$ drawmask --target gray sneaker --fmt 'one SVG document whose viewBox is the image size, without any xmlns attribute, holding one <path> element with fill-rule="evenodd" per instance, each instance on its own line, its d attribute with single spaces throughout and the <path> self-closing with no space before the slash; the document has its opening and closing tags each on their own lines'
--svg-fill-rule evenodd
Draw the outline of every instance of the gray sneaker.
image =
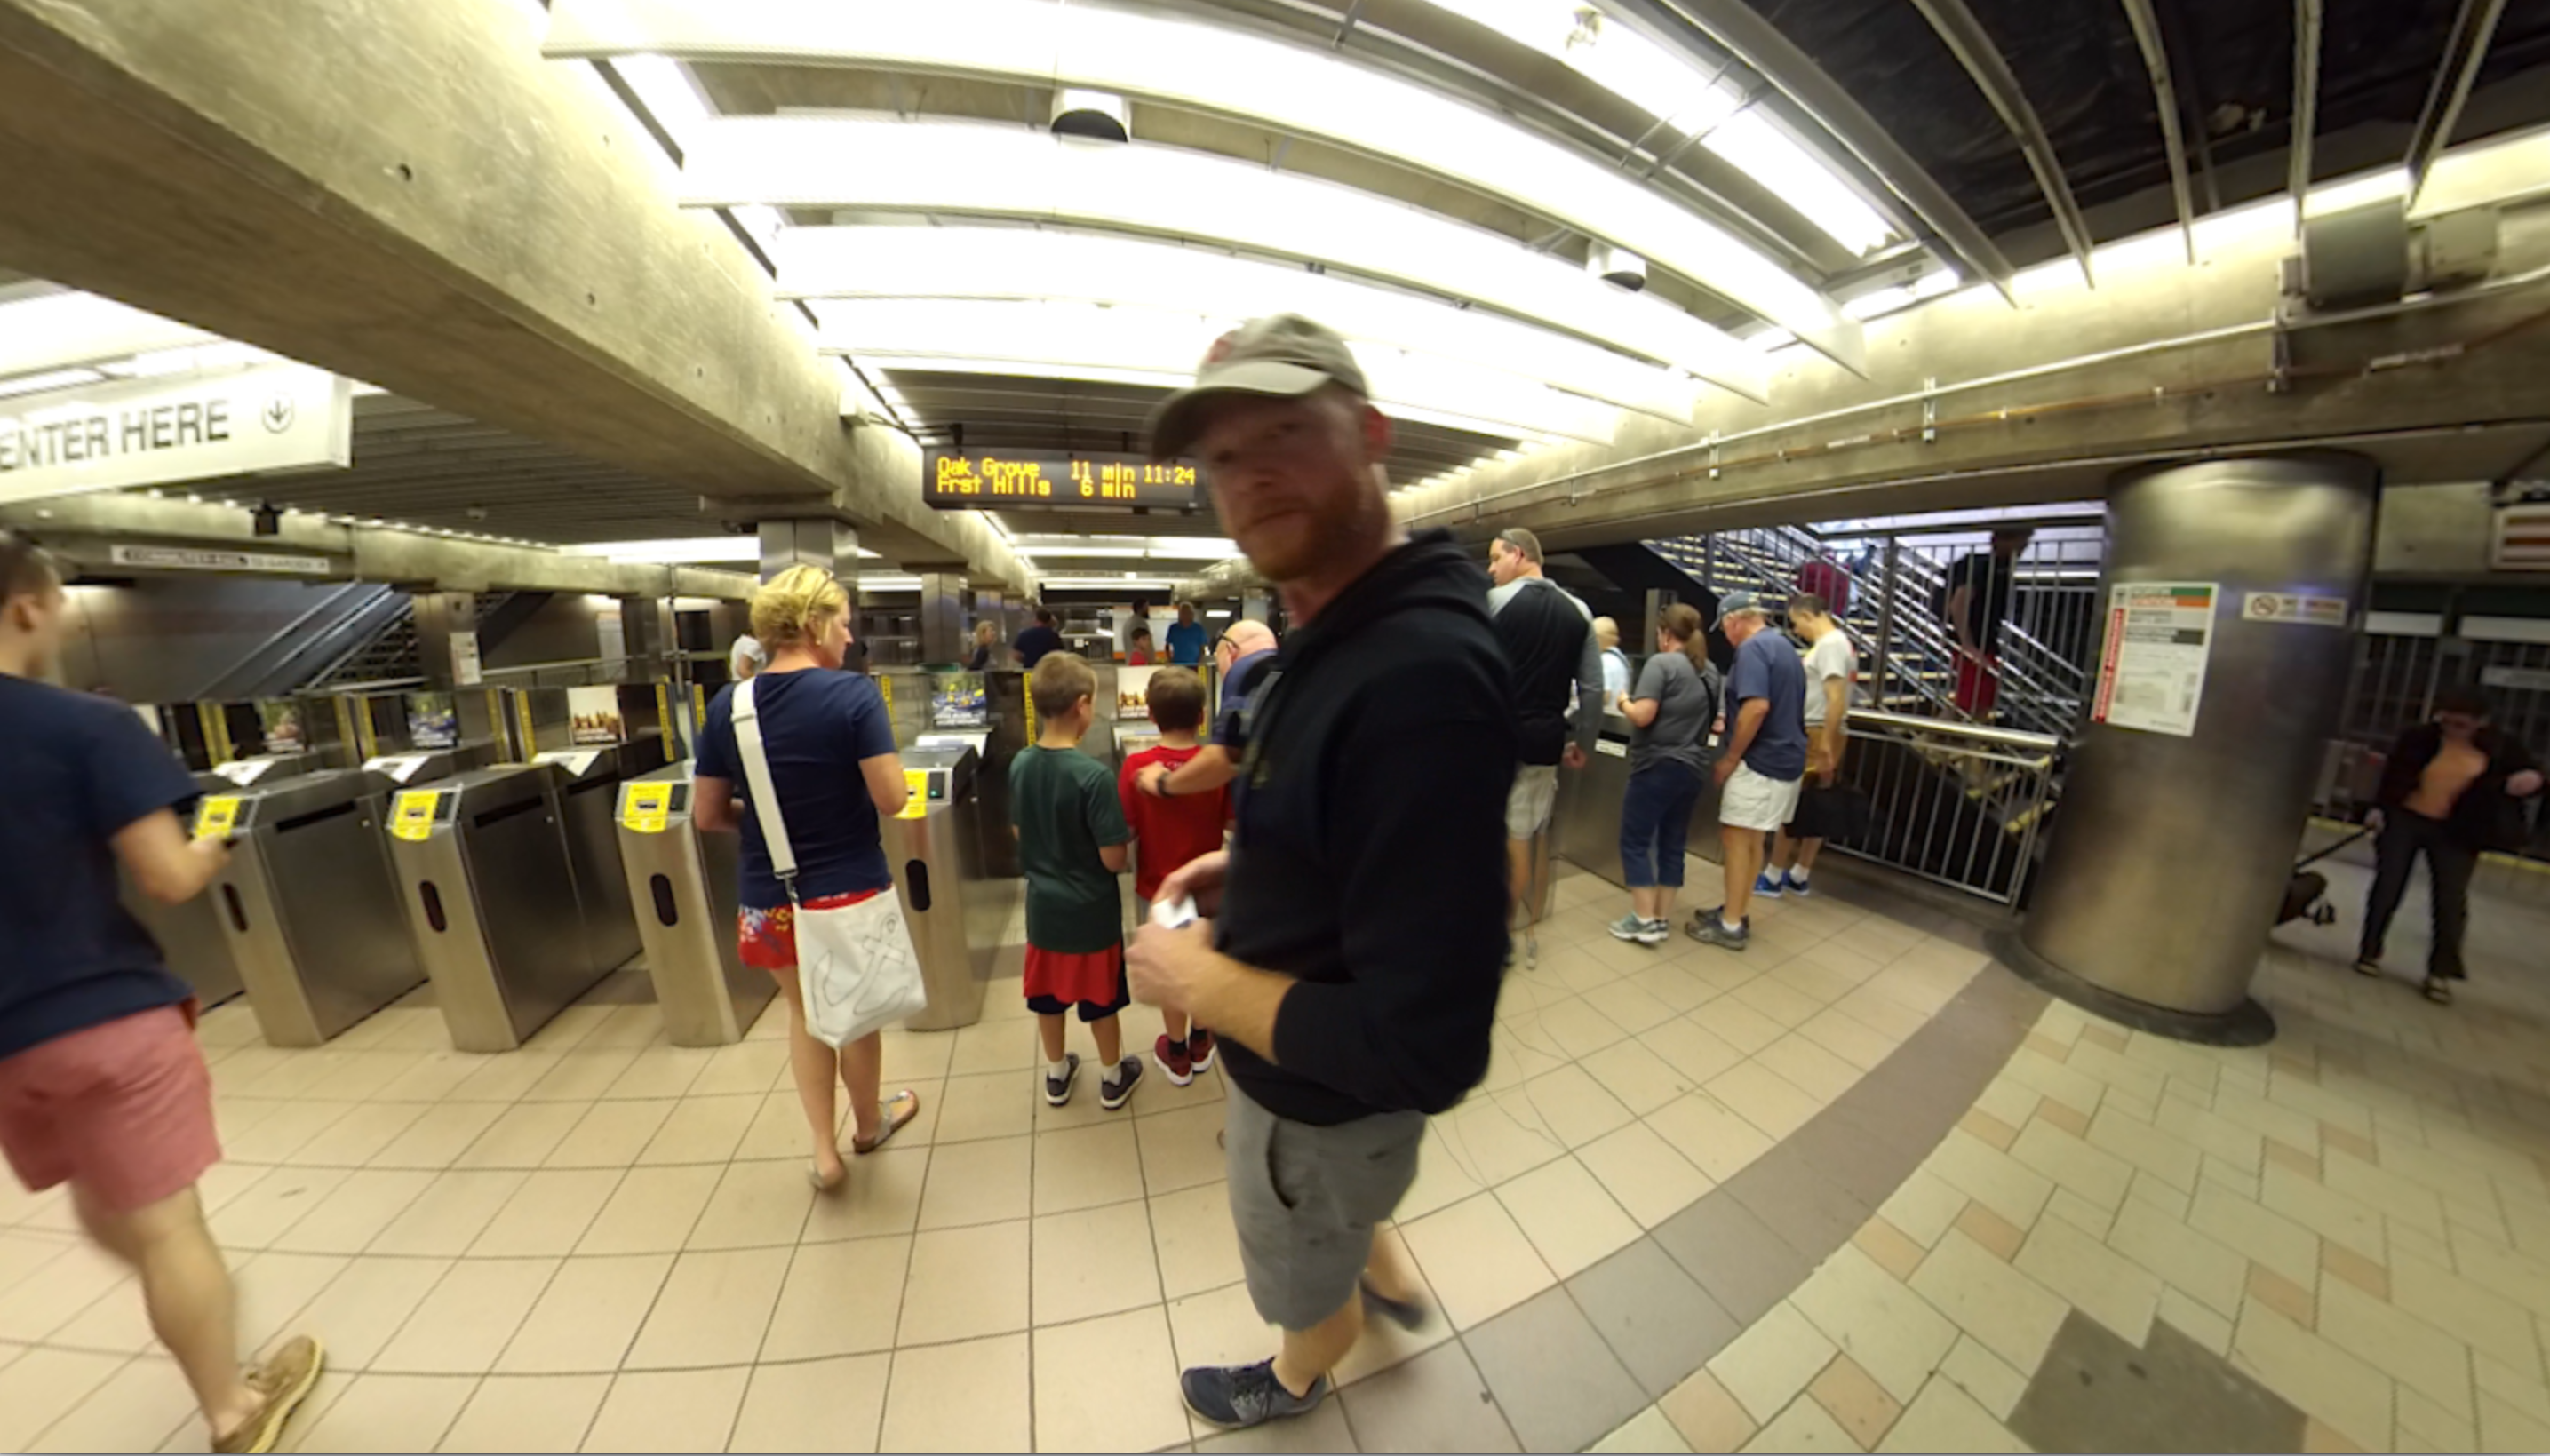
<svg viewBox="0 0 2550 1456">
<path fill-rule="evenodd" d="M 1609 924 L 1606 929 L 1617 939 L 1641 943 L 1656 943 L 1646 938 L 1648 926 L 1653 923 L 1631 913 Z"/>
<path fill-rule="evenodd" d="M 1210 1422 L 1226 1427 L 1245 1428 L 1308 1411 L 1318 1406 L 1328 1392 L 1329 1380 L 1323 1374 L 1305 1395 L 1295 1396 L 1274 1377 L 1271 1359 L 1253 1365 L 1193 1367 L 1182 1372 L 1181 1391 L 1190 1408 Z"/>
<path fill-rule="evenodd" d="M 1731 931 L 1725 928 L 1721 909 L 1700 912 L 1686 927 L 1687 933 L 1700 942 L 1742 952 L 1749 947 L 1749 916 L 1739 928 Z"/>
<path fill-rule="evenodd" d="M 1639 943 L 1650 946 L 1662 944 L 1671 938 L 1672 928 L 1667 919 L 1646 919 L 1642 923 L 1642 927 L 1635 938 Z"/>
</svg>

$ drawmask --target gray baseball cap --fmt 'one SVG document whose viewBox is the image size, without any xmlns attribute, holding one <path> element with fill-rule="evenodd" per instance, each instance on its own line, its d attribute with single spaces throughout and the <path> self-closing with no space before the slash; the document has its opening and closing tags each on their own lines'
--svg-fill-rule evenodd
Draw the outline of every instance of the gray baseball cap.
<svg viewBox="0 0 2550 1456">
<path fill-rule="evenodd" d="M 1722 628 L 1728 617 L 1741 613 L 1750 612 L 1767 614 L 1769 609 L 1758 594 L 1750 591 L 1739 590 L 1726 593 L 1719 598 L 1717 618 L 1712 627 Z"/>
<path fill-rule="evenodd" d="M 1344 339 L 1331 329 L 1300 315 L 1282 314 L 1251 320 L 1218 340 L 1199 366 L 1194 384 L 1170 396 L 1152 411 L 1146 426 L 1149 456 L 1162 461 L 1183 455 L 1200 434 L 1205 407 L 1218 398 L 1238 394 L 1297 399 L 1332 382 L 1368 399 L 1370 389 Z"/>
</svg>

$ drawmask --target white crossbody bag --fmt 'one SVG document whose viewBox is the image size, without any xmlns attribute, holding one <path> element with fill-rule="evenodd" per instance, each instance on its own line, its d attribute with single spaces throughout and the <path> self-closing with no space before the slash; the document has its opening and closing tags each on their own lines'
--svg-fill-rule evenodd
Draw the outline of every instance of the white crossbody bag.
<svg viewBox="0 0 2550 1456">
<path fill-rule="evenodd" d="M 756 677 L 739 684 L 733 698 L 733 723 L 750 793 L 777 880 L 787 889 L 793 909 L 799 977 L 807 1026 L 824 1043 L 837 1048 L 927 1009 L 927 992 L 897 892 L 892 888 L 845 908 L 809 910 L 799 898 L 796 883 L 798 867 L 771 777 L 755 704 Z"/>
</svg>

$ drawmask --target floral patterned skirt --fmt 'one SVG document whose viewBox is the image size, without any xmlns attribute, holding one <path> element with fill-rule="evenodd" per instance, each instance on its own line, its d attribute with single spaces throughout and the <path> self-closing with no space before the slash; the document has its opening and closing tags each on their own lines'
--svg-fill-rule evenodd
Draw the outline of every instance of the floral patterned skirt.
<svg viewBox="0 0 2550 1456">
<path fill-rule="evenodd" d="M 739 953 L 743 964 L 775 973 L 793 972 L 799 964 L 794 928 L 796 907 L 784 906 L 769 910 L 743 909 L 739 916 Z M 856 905 L 884 892 L 866 891 L 820 898 L 804 905 L 807 910 L 836 910 Z"/>
</svg>

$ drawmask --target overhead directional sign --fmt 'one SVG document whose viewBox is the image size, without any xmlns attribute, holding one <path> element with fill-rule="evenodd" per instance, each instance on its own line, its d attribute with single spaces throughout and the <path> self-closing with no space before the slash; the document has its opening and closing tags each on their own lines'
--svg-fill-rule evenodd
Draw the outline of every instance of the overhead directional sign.
<svg viewBox="0 0 2550 1456">
<path fill-rule="evenodd" d="M 106 382 L 0 400 L 0 502 L 261 473 L 344 466 L 350 461 L 351 381 L 305 365 L 274 362 L 220 374 Z"/>
<path fill-rule="evenodd" d="M 926 452 L 923 485 L 926 504 L 940 509 L 989 509 L 1079 506 L 1188 509 L 1197 506 L 1199 474 L 1190 462 L 1153 463 L 1140 454 L 1061 454 L 931 449 Z"/>
</svg>

